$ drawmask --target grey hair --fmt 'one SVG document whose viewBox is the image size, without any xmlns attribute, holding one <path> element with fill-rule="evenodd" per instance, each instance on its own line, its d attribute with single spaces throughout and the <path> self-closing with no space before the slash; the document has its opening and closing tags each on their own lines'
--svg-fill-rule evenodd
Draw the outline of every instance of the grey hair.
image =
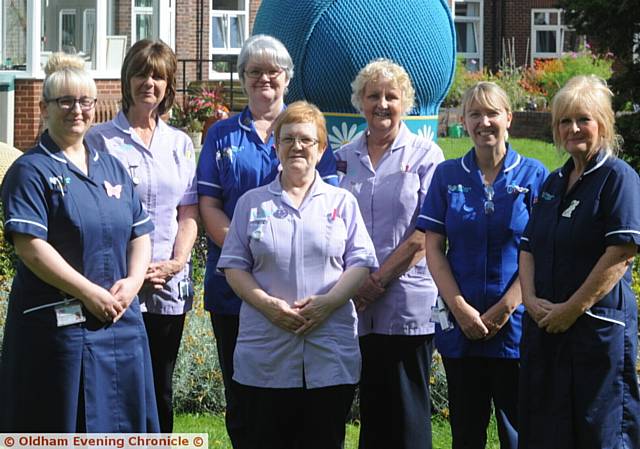
<svg viewBox="0 0 640 449">
<path fill-rule="evenodd" d="M 241 83 L 244 88 L 244 72 L 246 67 L 251 60 L 265 60 L 284 70 L 288 80 L 292 79 L 294 74 L 294 65 L 291 57 L 288 51 L 282 42 L 276 38 L 265 34 L 257 34 L 246 40 L 238 57 L 238 72 Z"/>
<path fill-rule="evenodd" d="M 50 56 L 44 69 L 46 76 L 43 85 L 42 96 L 43 100 L 49 100 L 54 98 L 59 91 L 66 87 L 83 89 L 87 89 L 93 96 L 97 96 L 97 88 L 95 82 L 91 76 L 84 68 L 84 61 L 81 57 L 60 52 L 56 52 Z"/>
</svg>

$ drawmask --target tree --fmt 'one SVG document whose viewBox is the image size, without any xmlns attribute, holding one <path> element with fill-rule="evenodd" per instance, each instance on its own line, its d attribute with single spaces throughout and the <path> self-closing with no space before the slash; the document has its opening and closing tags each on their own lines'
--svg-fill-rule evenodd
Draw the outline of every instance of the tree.
<svg viewBox="0 0 640 449">
<path fill-rule="evenodd" d="M 559 0 L 560 5 L 565 11 L 565 22 L 574 28 L 578 34 L 586 35 L 593 52 L 600 54 L 612 53 L 615 59 L 614 74 L 610 80 L 611 88 L 615 94 L 614 103 L 615 110 L 631 110 L 634 105 L 640 105 L 640 7 L 637 0 Z M 640 112 L 619 118 L 617 125 L 618 130 L 625 142 L 623 156 L 638 169 L 640 165 Z"/>
</svg>

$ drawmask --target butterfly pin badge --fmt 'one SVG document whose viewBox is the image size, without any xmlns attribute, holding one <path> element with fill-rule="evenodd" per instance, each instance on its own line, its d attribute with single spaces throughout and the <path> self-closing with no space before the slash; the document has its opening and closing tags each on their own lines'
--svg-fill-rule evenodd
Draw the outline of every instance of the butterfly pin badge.
<svg viewBox="0 0 640 449">
<path fill-rule="evenodd" d="M 120 199 L 122 189 L 122 185 L 120 184 L 119 184 L 115 186 L 111 185 L 108 181 L 105 180 L 104 183 L 105 189 L 108 196 L 109 197 L 115 197 L 116 199 Z"/>
</svg>

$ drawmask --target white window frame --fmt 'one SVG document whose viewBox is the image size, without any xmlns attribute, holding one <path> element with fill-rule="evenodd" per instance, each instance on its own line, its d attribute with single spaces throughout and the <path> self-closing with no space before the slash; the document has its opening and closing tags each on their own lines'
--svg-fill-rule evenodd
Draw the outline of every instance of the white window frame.
<svg viewBox="0 0 640 449">
<path fill-rule="evenodd" d="M 87 27 L 88 21 L 88 16 L 93 13 L 94 27 L 97 26 L 97 22 L 96 11 L 94 8 L 88 8 L 83 11 L 83 22 L 82 29 L 83 27 L 82 39 L 82 51 L 86 54 L 91 54 L 91 48 L 87 49 L 88 43 L 87 41 L 90 33 Z"/>
<path fill-rule="evenodd" d="M 564 10 L 555 8 L 536 8 L 531 10 L 531 65 L 533 65 L 535 59 L 548 59 L 559 58 L 566 53 L 564 50 L 564 42 L 565 32 L 571 30 L 568 26 L 564 24 Z M 537 52 L 537 31 L 555 31 L 556 45 L 556 52 Z M 539 13 L 543 13 L 546 15 L 553 13 L 558 14 L 558 23 L 551 25 L 538 25 L 534 23 L 535 14 Z"/>
<path fill-rule="evenodd" d="M 159 24 L 157 18 L 156 19 L 157 14 L 154 14 L 154 10 L 157 10 L 159 6 L 157 0 L 152 0 L 152 7 L 141 7 L 135 6 L 135 0 L 131 0 L 131 43 L 132 45 L 140 39 L 137 35 L 136 19 L 138 15 L 151 16 L 152 22 L 152 34 L 151 38 L 158 38 L 159 28 Z"/>
<path fill-rule="evenodd" d="M 28 23 L 26 41 L 26 70 L 3 70 L 2 73 L 11 73 L 18 79 L 44 79 L 44 74 L 41 65 L 41 60 L 43 56 L 43 52 L 41 48 L 42 27 L 42 0 L 26 0 L 26 14 Z M 113 0 L 95 0 L 96 21 L 95 50 L 95 69 L 90 69 L 90 72 L 95 79 L 120 79 L 120 68 L 108 70 L 106 56 L 107 44 L 107 27 L 109 2 L 113 5 L 117 2 Z M 153 6 L 157 6 L 161 24 L 170 21 L 175 24 L 175 0 L 156 0 Z M 168 42 L 175 42 L 174 25 L 170 28 L 159 30 L 160 38 Z M 4 33 L 4 24 L 0 24 L 0 30 Z M 162 22 L 162 15 L 170 14 Z M 169 5 L 173 5 L 173 10 L 164 7 Z M 0 38 L 5 39 L 1 33 Z M 135 18 L 132 10 L 132 18 Z"/>
<path fill-rule="evenodd" d="M 484 0 L 456 0 L 453 5 L 454 23 L 475 23 L 476 36 L 476 42 L 477 52 L 458 52 L 456 56 L 466 59 L 478 59 L 478 69 L 481 71 L 484 65 L 484 60 L 483 56 L 484 52 Z M 455 6 L 460 3 L 465 4 L 469 4 L 473 3 L 479 5 L 479 16 L 459 16 L 455 14 Z"/>
<path fill-rule="evenodd" d="M 219 17 L 227 18 L 224 26 L 226 33 L 225 39 L 227 43 L 230 41 L 230 17 L 244 17 L 242 26 L 243 42 L 250 36 L 249 27 L 250 0 L 244 0 L 244 9 L 232 10 L 213 10 L 213 0 L 209 0 L 209 50 L 210 60 L 215 55 L 238 55 L 240 52 L 240 48 L 229 48 L 228 45 L 224 48 L 213 48 L 213 38 L 212 34 L 213 28 L 213 20 Z M 213 67 L 213 63 L 209 63 L 209 79 L 228 79 L 228 73 L 222 73 L 214 71 Z"/>
<path fill-rule="evenodd" d="M 58 49 L 62 50 L 63 28 L 62 30 L 63 21 L 62 17 L 66 15 L 74 17 L 74 26 L 77 27 L 77 20 L 76 9 L 72 9 L 62 9 L 59 11 L 58 24 Z M 74 33 L 77 37 L 77 29 L 74 29 Z M 74 37 L 74 43 L 75 41 L 75 35 Z M 78 50 L 78 48 L 75 49 Z"/>
</svg>

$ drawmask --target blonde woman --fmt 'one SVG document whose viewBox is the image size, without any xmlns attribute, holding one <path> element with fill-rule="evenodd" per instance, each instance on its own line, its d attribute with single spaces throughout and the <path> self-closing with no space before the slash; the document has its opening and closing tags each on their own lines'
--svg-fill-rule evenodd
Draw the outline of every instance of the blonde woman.
<svg viewBox="0 0 640 449">
<path fill-rule="evenodd" d="M 137 296 L 150 260 L 150 233 L 153 226 L 136 193 L 128 173 L 118 160 L 87 145 L 83 140 L 94 118 L 97 91 L 94 81 L 84 69 L 83 59 L 63 54 L 53 54 L 47 65 L 40 110 L 48 126 L 38 144 L 15 162 L 6 175 L 2 190 L 5 219 L 5 235 L 13 244 L 20 261 L 10 294 L 0 370 L 0 432 L 59 433 L 158 432 L 159 428 L 148 343 Z"/>
<path fill-rule="evenodd" d="M 367 130 L 358 138 L 336 152 L 337 164 L 343 174 L 340 185 L 354 194 L 374 244 L 380 268 L 371 273 L 356 295 L 359 314 L 359 332 L 363 366 L 360 384 L 360 449 L 385 448 L 407 449 L 429 447 L 431 440 L 429 381 L 433 342 L 434 324 L 430 321 L 431 307 L 435 304 L 437 289 L 426 267 L 423 232 L 414 228 L 420 207 L 428 190 L 436 166 L 444 160 L 442 151 L 435 143 L 412 133 L 401 119 L 414 105 L 414 90 L 406 70 L 390 60 L 378 59 L 370 63 L 359 72 L 352 84 L 352 103 L 367 119 Z"/>
<path fill-rule="evenodd" d="M 520 156 L 507 142 L 507 132 L 512 120 L 511 106 L 507 94 L 492 82 L 481 82 L 467 90 L 463 98 L 463 124 L 475 146 L 462 158 L 446 161 L 438 167 L 416 226 L 426 231 L 426 250 L 428 265 L 444 302 L 436 328 L 436 346 L 442 355 L 447 378 L 453 443 L 453 448 L 484 448 L 492 406 L 495 411 L 501 448 L 515 449 L 518 443 L 517 411 L 519 351 L 523 310 L 518 269 L 518 246 L 532 207 L 537 200 L 547 172 L 540 162 Z"/>
<path fill-rule="evenodd" d="M 617 141 L 614 130 L 614 115 L 611 104 L 612 94 L 603 81 L 593 76 L 580 76 L 571 79 L 555 96 L 552 103 L 552 125 L 555 144 L 571 156 L 563 166 L 549 176 L 523 238 L 520 260 L 523 300 L 527 310 L 522 341 L 521 388 L 521 448 L 559 448 L 568 449 L 637 448 L 640 443 L 640 400 L 635 366 L 637 354 L 637 314 L 636 299 L 631 288 L 631 266 L 640 242 L 640 179 L 634 169 L 616 157 Z"/>
</svg>

